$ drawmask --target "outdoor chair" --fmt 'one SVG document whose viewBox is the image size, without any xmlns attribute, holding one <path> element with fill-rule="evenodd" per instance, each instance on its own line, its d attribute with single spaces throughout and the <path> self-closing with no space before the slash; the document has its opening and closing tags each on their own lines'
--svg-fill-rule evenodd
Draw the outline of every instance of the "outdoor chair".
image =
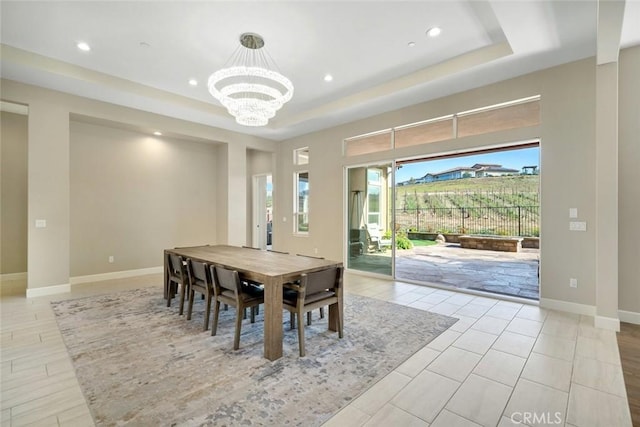
<svg viewBox="0 0 640 427">
<path fill-rule="evenodd" d="M 217 332 L 218 321 L 220 309 L 220 303 L 230 305 L 236 308 L 236 314 L 234 343 L 233 347 L 236 351 L 239 347 L 240 336 L 243 316 L 245 308 L 251 308 L 251 323 L 255 323 L 256 308 L 264 302 L 264 291 L 257 287 L 244 286 L 237 270 L 231 270 L 218 266 L 210 266 L 210 274 L 213 280 L 213 286 L 215 301 L 211 335 L 215 336 Z"/>
<path fill-rule="evenodd" d="M 299 348 L 300 356 L 305 356 L 305 346 L 303 314 L 320 307 L 327 305 L 337 305 L 338 324 L 337 326 L 339 338 L 343 338 L 343 320 L 342 291 L 343 267 L 332 267 L 324 270 L 301 275 L 300 284 L 292 283 L 288 283 L 284 285 L 287 289 L 295 290 L 295 293 L 285 293 L 283 301 L 283 307 L 294 315 L 297 315 Z"/>
<path fill-rule="evenodd" d="M 368 245 L 369 250 L 379 252 L 383 251 L 387 248 L 392 246 L 392 239 L 384 239 L 381 232 L 380 227 L 376 224 L 368 224 L 366 229 L 367 233 Z"/>
</svg>

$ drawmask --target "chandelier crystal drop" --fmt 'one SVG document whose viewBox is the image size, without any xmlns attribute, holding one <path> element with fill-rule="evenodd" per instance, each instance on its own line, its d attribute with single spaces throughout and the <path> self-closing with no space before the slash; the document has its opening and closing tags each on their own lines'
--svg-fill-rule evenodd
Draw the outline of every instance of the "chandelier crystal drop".
<svg viewBox="0 0 640 427">
<path fill-rule="evenodd" d="M 294 88 L 290 80 L 275 70 L 277 68 L 264 49 L 264 41 L 261 36 L 254 33 L 245 33 L 240 36 L 240 45 L 228 63 L 232 66 L 215 71 L 209 78 L 208 83 L 209 92 L 235 117 L 237 123 L 247 126 L 265 126 L 281 107 L 292 98 Z"/>
</svg>

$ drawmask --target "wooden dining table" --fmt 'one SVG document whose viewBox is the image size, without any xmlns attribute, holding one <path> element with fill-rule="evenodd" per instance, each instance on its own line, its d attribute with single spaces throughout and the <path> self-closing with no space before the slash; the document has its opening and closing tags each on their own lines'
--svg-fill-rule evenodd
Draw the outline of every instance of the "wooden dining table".
<svg viewBox="0 0 640 427">
<path fill-rule="evenodd" d="M 264 284 L 264 357 L 273 361 L 283 356 L 283 284 L 298 279 L 302 274 L 322 270 L 328 268 L 342 266 L 342 262 L 303 256 L 225 245 L 208 245 L 203 246 L 168 249 L 164 251 L 165 266 L 164 270 L 165 278 L 165 289 L 168 289 L 167 284 L 168 277 L 167 262 L 168 254 L 174 254 L 212 265 L 217 265 L 230 269 L 237 270 L 244 278 Z M 330 330 L 336 331 L 338 326 L 338 314 L 336 306 L 330 306 L 328 320 Z"/>
</svg>

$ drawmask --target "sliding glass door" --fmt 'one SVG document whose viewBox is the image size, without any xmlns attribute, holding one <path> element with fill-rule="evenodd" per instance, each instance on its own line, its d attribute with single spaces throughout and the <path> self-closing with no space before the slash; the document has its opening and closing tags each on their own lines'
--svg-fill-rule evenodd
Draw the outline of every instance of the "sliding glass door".
<svg viewBox="0 0 640 427">
<path fill-rule="evenodd" d="M 391 163 L 380 164 L 349 168 L 347 172 L 348 214 L 348 268 L 384 275 L 392 276 L 393 270 L 392 228 L 393 221 L 392 214 L 393 180 Z"/>
<path fill-rule="evenodd" d="M 347 268 L 413 282 L 426 283 L 535 300 L 539 298 L 539 173 L 540 169 L 538 141 L 533 141 L 497 149 L 487 149 L 444 157 L 402 160 L 349 168 L 347 172 L 347 255 Z"/>
</svg>

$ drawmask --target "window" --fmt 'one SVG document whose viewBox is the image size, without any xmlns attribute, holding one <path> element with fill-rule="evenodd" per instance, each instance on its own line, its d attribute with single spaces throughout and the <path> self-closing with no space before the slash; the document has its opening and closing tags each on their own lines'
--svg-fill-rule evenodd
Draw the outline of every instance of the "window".
<svg viewBox="0 0 640 427">
<path fill-rule="evenodd" d="M 390 129 L 383 131 L 351 138 L 344 140 L 344 156 L 354 156 L 364 154 L 389 150 L 392 148 L 392 133 Z"/>
<path fill-rule="evenodd" d="M 533 126 L 540 124 L 540 103 L 538 97 L 532 100 L 518 101 L 495 107 L 489 107 L 466 113 L 459 113 L 457 120 L 457 136 L 461 137 L 484 134 L 503 130 Z"/>
<path fill-rule="evenodd" d="M 294 176 L 295 181 L 294 186 L 295 190 L 294 213 L 294 221 L 295 227 L 294 232 L 297 234 L 307 234 L 309 231 L 309 174 L 307 170 L 303 172 L 296 172 Z"/>
<path fill-rule="evenodd" d="M 380 201 L 382 178 L 382 171 L 378 169 L 367 169 L 367 224 L 376 224 L 380 227 Z"/>
<path fill-rule="evenodd" d="M 303 148 L 293 150 L 294 158 L 294 165 L 305 165 L 309 163 L 309 150 L 308 146 Z"/>
<path fill-rule="evenodd" d="M 343 144 L 344 156 L 359 156 L 365 154 L 436 142 L 506 130 L 536 126 L 540 124 L 540 95 L 529 97 L 434 118 L 419 122 L 400 126 L 344 139 Z"/>
<path fill-rule="evenodd" d="M 399 148 L 428 143 L 453 139 L 454 126 L 453 115 L 447 117 L 434 119 L 424 122 L 401 127 L 395 129 L 394 138 L 394 144 L 395 148 Z"/>
</svg>

